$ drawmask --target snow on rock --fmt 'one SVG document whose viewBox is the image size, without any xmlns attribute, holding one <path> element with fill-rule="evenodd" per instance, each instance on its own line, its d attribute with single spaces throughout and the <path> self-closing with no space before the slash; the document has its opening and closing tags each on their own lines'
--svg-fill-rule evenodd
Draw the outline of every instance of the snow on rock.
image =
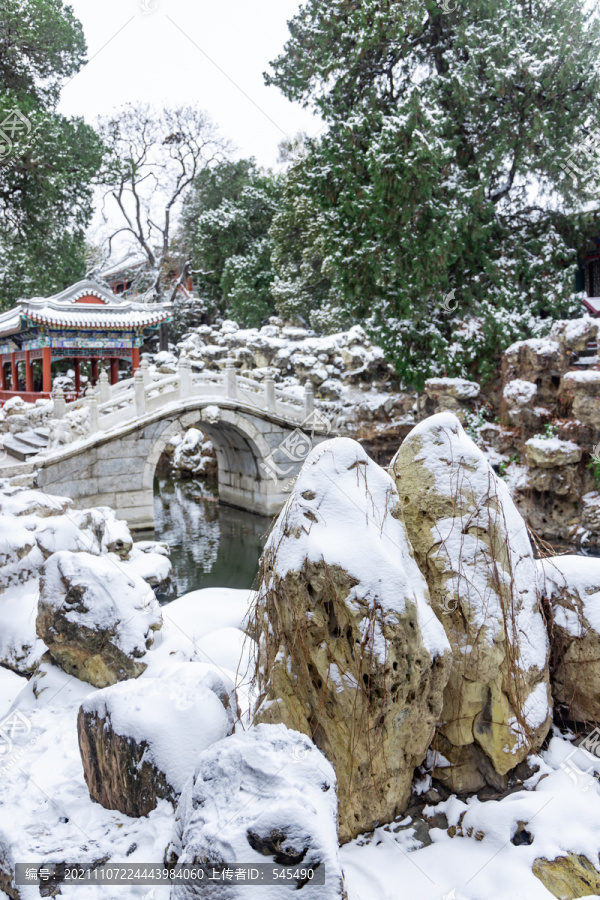
<svg viewBox="0 0 600 900">
<path fill-rule="evenodd" d="M 425 383 L 425 392 L 432 393 L 445 394 L 459 400 L 474 399 L 480 395 L 480 384 L 461 378 L 456 378 L 442 377 L 440 378 L 429 378 Z"/>
<path fill-rule="evenodd" d="M 600 535 L 600 492 L 596 491 L 592 491 L 583 495 L 582 500 L 583 507 L 582 514 L 582 524 L 583 528 L 595 535 Z"/>
<path fill-rule="evenodd" d="M 337 806 L 335 774 L 331 765 L 306 736 L 280 726 L 261 725 L 246 732 L 237 733 L 214 744 L 200 755 L 193 778 L 189 780 L 179 800 L 174 835 L 167 852 L 167 860 L 181 864 L 214 866 L 265 863 L 301 868 L 322 866 L 325 870 L 325 885 L 315 885 L 295 877 L 274 887 L 258 886 L 251 891 L 256 900 L 296 895 L 299 888 L 304 900 L 345 900 L 343 874 L 339 863 L 336 827 Z M 175 885 L 171 894 L 172 900 L 194 900 L 212 895 L 212 887 Z M 232 884 L 217 891 L 224 900 L 242 900 L 249 888 L 241 884 Z"/>
<path fill-rule="evenodd" d="M 163 626 L 156 635 L 154 643 L 146 658 L 148 665 L 146 675 L 160 677 L 176 664 L 180 667 L 183 662 L 203 663 L 210 666 L 236 683 L 238 691 L 238 702 L 245 717 L 256 700 L 250 682 L 251 662 L 255 655 L 255 642 L 250 633 L 249 616 L 256 597 L 256 592 L 241 589 L 219 588 L 208 588 L 188 593 L 162 607 Z"/>
<path fill-rule="evenodd" d="M 122 573 L 141 578 L 160 595 L 170 595 L 173 585 L 173 573 L 166 546 L 154 541 L 134 543 L 126 523 L 118 519 L 114 511 L 107 507 L 73 510 L 71 500 L 20 487 L 5 486 L 0 489 L 0 663 L 26 674 L 32 672 L 46 648 L 36 633 L 39 573 L 45 561 L 59 551 L 89 554 L 109 560 Z"/>
<path fill-rule="evenodd" d="M 546 558 L 538 561 L 541 594 L 551 605 L 553 618 L 551 631 L 552 651 L 552 687 L 555 700 L 567 707 L 569 718 L 580 722 L 600 721 L 600 559 L 573 555 L 566 555 Z"/>
<path fill-rule="evenodd" d="M 174 575 L 172 563 L 158 542 L 140 542 L 133 546 L 127 558 L 119 563 L 120 568 L 125 572 L 142 578 L 154 591 L 159 597 L 166 597 L 174 592 Z M 139 543 L 143 543 L 143 548 Z"/>
<path fill-rule="evenodd" d="M 24 674 L 31 674 L 46 650 L 46 646 L 36 633 L 36 622 L 39 595 L 37 579 L 32 579 L 21 585 L 14 586 L 8 591 L 0 594 L 0 664 L 9 667 L 15 671 Z"/>
<path fill-rule="evenodd" d="M 533 437 L 525 442 L 527 464 L 531 467 L 536 467 L 547 469 L 563 466 L 577 464 L 582 458 L 582 448 L 572 441 L 562 440 L 556 437 Z"/>
<path fill-rule="evenodd" d="M 161 798 L 174 801 L 193 772 L 199 752 L 232 732 L 237 706 L 231 686 L 212 669 L 199 663 L 189 663 L 175 669 L 164 677 L 129 680 L 97 691 L 82 703 L 78 717 L 78 734 L 85 779 L 92 798 L 107 808 L 116 809 L 130 816 L 148 815 Z"/>
<path fill-rule="evenodd" d="M 15 699 L 28 682 L 26 678 L 4 667 L 0 667 L 0 723 L 4 720 Z M 0 611 L 0 622 L 2 620 Z"/>
<path fill-rule="evenodd" d="M 533 401 L 537 392 L 537 384 L 520 379 L 514 379 L 506 384 L 503 391 L 503 397 L 510 409 L 516 408 L 519 409 L 529 406 Z"/>
<path fill-rule="evenodd" d="M 568 372 L 563 376 L 561 391 L 563 401 L 571 402 L 572 417 L 584 424 L 590 425 L 596 428 L 599 416 L 600 408 L 599 392 L 600 388 L 600 371 L 596 369 Z"/>
<path fill-rule="evenodd" d="M 151 589 L 140 576 L 126 572 L 112 558 L 60 550 L 47 560 L 40 572 L 40 597 L 36 627 L 39 637 L 45 642 L 53 659 L 69 673 L 98 687 L 103 687 L 124 679 L 138 676 L 146 667 L 145 656 L 154 639 L 154 633 L 162 624 L 160 608 Z"/>
<path fill-rule="evenodd" d="M 506 786 L 508 772 L 527 755 L 529 747 L 523 728 L 534 746 L 540 747 L 550 725 L 548 640 L 538 600 L 536 566 L 525 523 L 518 512 L 503 481 L 496 476 L 481 451 L 466 434 L 457 418 L 449 412 L 435 415 L 416 426 L 406 438 L 392 463 L 407 530 L 420 569 L 426 576 L 434 611 L 443 623 L 454 654 L 452 673 L 445 692 L 442 724 L 436 738 L 437 749 L 454 764 L 438 773 L 455 790 L 478 790 L 488 782 L 498 787 Z M 546 696 L 545 715 L 540 717 L 538 700 L 529 721 L 524 707 L 539 683 Z"/>
<path fill-rule="evenodd" d="M 205 439 L 204 435 L 198 428 L 190 428 L 176 445 L 173 455 L 172 466 L 178 476 L 199 476 L 215 478 L 217 474 L 217 465 L 215 452 L 211 441 Z"/>
<path fill-rule="evenodd" d="M 444 630 L 430 607 L 427 587 L 413 557 L 401 517 L 398 494 L 389 475 L 376 465 L 358 443 L 343 437 L 322 443 L 308 455 L 291 495 L 279 516 L 264 551 L 256 624 L 259 631 L 258 686 L 261 696 L 254 721 L 280 722 L 310 735 L 336 768 L 339 788 L 340 835 L 343 840 L 372 827 L 375 821 L 389 821 L 408 801 L 413 770 L 424 758 L 436 723 L 450 664 L 449 647 Z M 348 736 L 348 722 L 354 722 L 351 743 Z"/>
<path fill-rule="evenodd" d="M 63 514 L 73 506 L 73 501 L 68 498 L 51 495 L 41 491 L 19 488 L 7 487 L 0 494 L 0 515 L 5 516 L 12 516 L 19 517 L 28 516 L 49 517 Z"/>
</svg>

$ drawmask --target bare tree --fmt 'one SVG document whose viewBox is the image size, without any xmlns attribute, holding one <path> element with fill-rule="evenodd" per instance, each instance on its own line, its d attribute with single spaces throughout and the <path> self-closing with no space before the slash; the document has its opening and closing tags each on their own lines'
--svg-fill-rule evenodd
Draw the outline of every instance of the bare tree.
<svg viewBox="0 0 600 900">
<path fill-rule="evenodd" d="M 171 300 L 175 297 L 179 285 L 184 283 L 191 270 L 190 262 L 185 254 L 171 252 L 171 244 L 181 202 L 187 190 L 200 171 L 225 157 L 230 148 L 229 143 L 221 137 L 206 113 L 194 106 L 185 106 L 155 110 L 144 104 L 129 104 L 114 115 L 100 120 L 99 129 L 108 150 L 107 159 L 102 178 L 104 193 L 102 211 L 107 224 L 120 220 L 119 226 L 110 230 L 107 243 L 111 253 L 116 236 L 126 234 L 147 259 L 151 275 L 147 299 L 158 302 L 164 299 L 167 288 L 171 284 Z M 178 271 L 173 273 L 172 266 L 176 259 Z"/>
</svg>

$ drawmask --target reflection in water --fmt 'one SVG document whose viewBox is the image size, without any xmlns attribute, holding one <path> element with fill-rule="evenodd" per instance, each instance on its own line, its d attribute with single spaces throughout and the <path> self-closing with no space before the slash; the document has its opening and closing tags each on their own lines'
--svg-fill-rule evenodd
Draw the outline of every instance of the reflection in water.
<svg viewBox="0 0 600 900">
<path fill-rule="evenodd" d="M 259 558 L 272 520 L 219 504 L 217 499 L 205 482 L 193 479 L 181 481 L 159 475 L 155 480 L 154 495 L 155 539 L 169 543 L 176 579 L 178 596 L 193 590 L 214 586 L 238 588 L 251 588 L 257 575 Z"/>
</svg>

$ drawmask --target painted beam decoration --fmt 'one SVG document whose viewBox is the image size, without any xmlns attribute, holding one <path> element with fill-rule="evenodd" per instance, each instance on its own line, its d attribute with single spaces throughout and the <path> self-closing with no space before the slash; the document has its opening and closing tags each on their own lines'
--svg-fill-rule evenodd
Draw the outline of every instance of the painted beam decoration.
<svg viewBox="0 0 600 900">
<path fill-rule="evenodd" d="M 145 340 L 163 324 L 172 320 L 172 308 L 170 303 L 141 303 L 134 298 L 112 293 L 106 286 L 86 279 L 49 298 L 39 297 L 21 301 L 13 309 L 0 314 L 0 402 L 24 391 L 19 389 L 19 382 L 32 382 L 33 376 L 29 369 L 35 359 L 44 359 L 42 390 L 37 392 L 42 396 L 51 390 L 52 362 L 72 358 L 79 361 L 105 359 L 114 361 L 129 359 L 134 370 L 139 364 L 139 351 Z M 24 378 L 19 366 L 25 362 Z M 113 377 L 118 373 L 114 366 L 110 369 Z"/>
</svg>

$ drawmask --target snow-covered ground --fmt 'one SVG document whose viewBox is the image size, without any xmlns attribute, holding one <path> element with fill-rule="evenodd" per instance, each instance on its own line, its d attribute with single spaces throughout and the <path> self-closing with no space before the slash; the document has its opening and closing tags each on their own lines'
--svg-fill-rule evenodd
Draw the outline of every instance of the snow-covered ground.
<svg viewBox="0 0 600 900">
<path fill-rule="evenodd" d="M 0 701 L 0 880 L 19 863 L 117 863 L 162 865 L 176 825 L 173 803 L 163 798 L 147 816 L 133 817 L 90 800 L 76 727 L 80 708 L 105 710 L 102 691 L 66 672 L 53 661 L 35 630 L 40 572 L 46 561 L 66 553 L 83 565 L 99 559 L 110 562 L 143 593 L 151 583 L 168 580 L 170 565 L 159 543 L 134 544 L 125 526 L 108 510 L 73 511 L 69 500 L 6 486 L 0 497 L 2 570 L 0 576 Z M 573 745 L 574 735 L 555 730 L 546 749 L 528 759 L 529 772 L 521 789 L 487 799 L 450 797 L 434 804 L 430 770 L 441 762 L 430 755 L 415 778 L 412 812 L 342 846 L 339 853 L 349 900 L 511 900 L 522 897 L 545 900 L 553 896 L 533 872 L 534 861 L 579 853 L 597 865 L 600 845 L 600 759 Z M 196 704 L 193 685 L 196 674 L 213 673 L 238 696 L 234 711 L 236 735 L 249 727 L 248 712 L 254 702 L 251 680 L 254 645 L 250 610 L 255 598 L 253 591 L 211 588 L 184 595 L 161 608 L 162 625 L 143 654 L 145 670 L 116 691 L 133 710 L 124 725 L 117 714 L 112 724 L 147 736 L 155 759 L 181 787 L 193 775 L 195 755 L 189 749 L 218 741 L 226 726 L 222 707 L 203 690 Z M 168 900 L 169 887 L 102 887 L 61 884 L 61 896 L 75 900 Z M 0 899 L 39 900 L 38 886 L 26 885 Z M 171 706 L 157 688 L 164 683 L 181 686 L 180 697 Z M 262 900 L 279 897 L 281 888 L 255 888 L 247 895 Z M 147 706 L 139 706 L 140 697 L 157 698 Z M 188 717 L 197 714 L 205 718 L 188 726 Z M 260 799 L 270 796 L 267 779 Z M 290 772 L 298 761 L 290 756 Z"/>
<path fill-rule="evenodd" d="M 600 762 L 574 749 L 567 739 L 555 734 L 547 751 L 529 761 L 539 768 L 522 789 L 500 800 L 481 801 L 474 797 L 464 802 L 455 797 L 424 810 L 425 815 L 445 815 L 453 838 L 445 826 L 423 830 L 423 821 L 404 817 L 342 847 L 341 858 L 349 900 L 396 900 L 401 897 L 429 900 L 507 900 L 520 897 L 547 900 L 551 895 L 532 871 L 533 861 L 542 855 L 550 859 L 570 851 L 596 860 L 600 843 L 600 783 L 591 776 L 600 770 Z M 91 802 L 83 776 L 76 726 L 79 705 L 96 690 L 48 663 L 29 683 L 6 669 L 0 669 L 0 692 L 6 713 L 10 698 L 22 719 L 0 768 L 0 857 L 6 862 L 90 862 L 103 858 L 115 863 L 163 863 L 164 851 L 172 837 L 175 810 L 164 800 L 147 817 L 133 818 Z M 245 679 L 234 671 L 241 646 L 235 627 L 242 626 L 252 596 L 249 592 L 209 589 L 182 597 L 165 610 L 164 630 L 149 655 L 151 664 L 141 678 L 165 677 L 192 659 L 207 663 L 242 686 Z M 64 898 L 115 900 L 148 897 L 148 890 L 137 887 L 101 888 L 62 885 Z M 160 709 L 165 730 L 177 747 L 177 716 Z M 515 845 L 511 841 L 520 825 L 532 836 L 532 842 Z M 39 888 L 32 886 L 20 888 L 22 900 L 39 899 Z M 168 888 L 156 887 L 150 896 L 157 900 L 168 898 Z M 421 838 L 428 833 L 431 843 L 424 847 Z"/>
<path fill-rule="evenodd" d="M 30 681 L 5 668 L 0 668 L 0 700 L 3 714 L 0 729 L 0 868 L 10 868 L 17 862 L 91 862 L 105 857 L 108 862 L 163 864 L 165 850 L 172 836 L 175 809 L 164 799 L 147 817 L 132 818 L 92 802 L 84 778 L 77 734 L 77 716 L 81 703 L 99 692 L 89 684 L 67 674 L 50 661 L 42 663 Z M 254 596 L 252 592 L 219 588 L 186 594 L 163 609 L 163 625 L 145 659 L 149 666 L 139 678 L 185 680 L 186 664 L 209 667 L 235 686 L 243 718 L 251 700 L 247 683 L 251 640 L 242 630 Z M 180 770 L 185 757 L 178 748 L 189 729 L 179 711 L 153 705 L 145 711 L 151 729 L 161 731 L 171 743 L 174 763 Z M 149 892 L 138 887 L 101 888 L 62 885 L 62 895 L 75 898 L 140 898 Z M 40 896 L 38 887 L 30 885 L 19 888 L 21 900 L 32 900 Z M 168 888 L 155 887 L 154 900 L 168 897 Z M 207 733 L 213 724 L 205 722 Z"/>
</svg>

